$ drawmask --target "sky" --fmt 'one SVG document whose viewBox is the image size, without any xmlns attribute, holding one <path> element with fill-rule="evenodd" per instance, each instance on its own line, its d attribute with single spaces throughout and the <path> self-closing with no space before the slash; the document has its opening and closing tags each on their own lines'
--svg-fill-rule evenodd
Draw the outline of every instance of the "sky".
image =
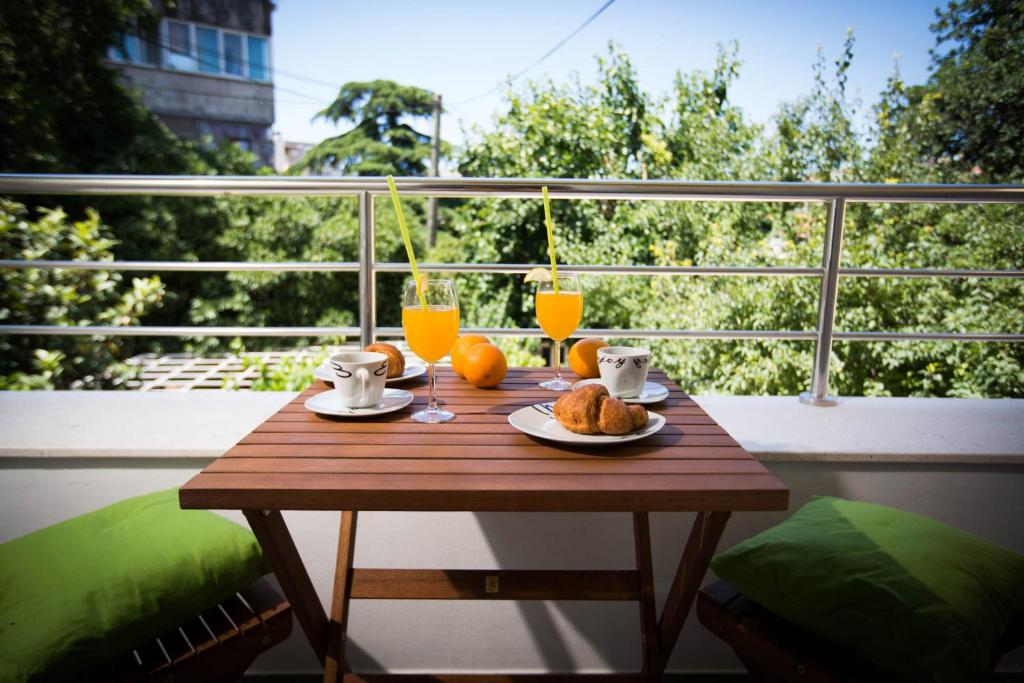
<svg viewBox="0 0 1024 683">
<path fill-rule="evenodd" d="M 343 131 L 324 121 L 310 122 L 315 113 L 332 100 L 342 82 L 387 79 L 443 94 L 442 138 L 457 145 L 466 142 L 466 131 L 476 124 L 487 129 L 503 104 L 504 86 L 492 95 L 467 103 L 535 61 L 599 9 L 606 0 L 392 0 L 385 2 L 310 0 L 277 0 L 273 20 L 272 54 L 275 86 L 276 129 L 289 141 L 314 142 Z M 743 65 L 730 98 L 755 122 L 768 123 L 780 104 L 809 92 L 813 81 L 812 67 L 819 46 L 830 62 L 840 53 L 848 27 L 856 34 L 854 62 L 849 72 L 848 90 L 868 108 L 883 88 L 898 56 L 900 73 L 909 84 L 926 81 L 934 36 L 929 30 L 938 2 L 931 0 L 618 0 L 558 51 L 515 83 L 519 89 L 529 80 L 565 81 L 576 71 L 586 83 L 596 80 L 595 57 L 605 53 L 609 40 L 617 43 L 630 55 L 643 88 L 654 95 L 668 93 L 677 71 L 711 70 L 720 44 L 737 41 Z M 425 121 L 419 130 L 430 135 L 430 124 Z"/>
</svg>

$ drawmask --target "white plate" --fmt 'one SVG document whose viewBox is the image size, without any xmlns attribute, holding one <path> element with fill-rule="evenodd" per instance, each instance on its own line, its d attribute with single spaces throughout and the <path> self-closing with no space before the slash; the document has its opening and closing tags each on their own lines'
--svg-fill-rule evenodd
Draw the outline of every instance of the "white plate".
<svg viewBox="0 0 1024 683">
<path fill-rule="evenodd" d="M 380 403 L 376 407 L 362 408 L 351 408 L 343 406 L 335 390 L 331 389 L 314 395 L 305 401 L 305 408 L 315 413 L 343 417 L 366 417 L 384 414 L 396 411 L 410 404 L 413 399 L 413 394 L 407 391 L 396 389 L 385 389 Z"/>
<path fill-rule="evenodd" d="M 645 438 L 661 430 L 666 422 L 665 417 L 653 412 L 648 412 L 649 419 L 647 425 L 639 430 L 623 435 L 585 435 L 572 432 L 564 428 L 552 415 L 553 402 L 536 404 L 525 407 L 509 415 L 508 420 L 513 427 L 527 434 L 541 438 L 580 445 L 597 445 L 627 442 Z"/>
<path fill-rule="evenodd" d="M 656 403 L 665 400 L 669 395 L 669 389 L 663 385 L 654 382 L 646 381 L 639 395 L 635 397 L 627 398 L 620 397 L 624 402 L 629 403 L 647 404 Z M 593 384 L 601 384 L 601 378 L 579 380 L 572 386 L 575 387 Z"/>
<path fill-rule="evenodd" d="M 427 370 L 427 365 L 419 363 L 408 363 L 407 361 L 403 374 L 397 377 L 386 379 L 386 384 L 391 384 L 401 382 L 423 375 Z M 333 384 L 334 376 L 332 370 L 326 362 L 315 368 L 314 373 L 316 378 Z"/>
</svg>

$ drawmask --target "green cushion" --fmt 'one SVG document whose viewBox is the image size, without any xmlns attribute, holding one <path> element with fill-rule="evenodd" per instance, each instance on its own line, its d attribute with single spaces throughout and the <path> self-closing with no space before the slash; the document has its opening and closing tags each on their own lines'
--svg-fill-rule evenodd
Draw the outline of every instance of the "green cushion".
<svg viewBox="0 0 1024 683">
<path fill-rule="evenodd" d="M 78 679 L 87 670 L 157 636 L 218 603 L 269 570 L 252 532 L 211 512 L 180 510 L 176 488 L 126 500 L 32 533 L 0 545 L 0 682 Z"/>
<path fill-rule="evenodd" d="M 1024 557 L 927 517 L 879 505 L 848 501 L 831 497 L 815 497 L 783 523 L 737 545 L 713 560 L 712 569 L 746 596 L 782 618 L 845 647 L 868 662 L 901 679 L 917 681 L 975 681 L 986 668 L 994 642 L 1006 628 L 1012 615 L 1024 611 Z"/>
</svg>

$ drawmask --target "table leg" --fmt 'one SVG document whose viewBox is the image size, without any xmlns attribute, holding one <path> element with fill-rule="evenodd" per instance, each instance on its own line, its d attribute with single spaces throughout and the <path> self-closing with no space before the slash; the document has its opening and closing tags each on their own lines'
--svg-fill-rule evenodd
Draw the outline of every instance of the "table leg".
<svg viewBox="0 0 1024 683">
<path fill-rule="evenodd" d="M 731 513 L 727 511 L 698 512 L 669 592 L 658 626 L 660 646 L 660 655 L 655 674 L 663 673 L 691 608 L 709 564 Z"/>
<path fill-rule="evenodd" d="M 345 648 L 347 636 L 347 625 L 351 596 L 357 515 L 357 511 L 343 511 L 341 516 L 336 564 L 324 674 L 323 679 L 324 683 L 334 683 L 341 680 L 347 668 L 345 657 Z"/>
<path fill-rule="evenodd" d="M 648 675 L 657 672 L 660 650 L 654 587 L 648 512 L 633 512 L 633 519 L 635 550 L 635 564 L 639 580 L 639 603 L 643 666 L 642 673 Z"/>
<path fill-rule="evenodd" d="M 242 510 L 251 528 L 262 548 L 290 604 L 318 659 L 324 663 L 328 631 L 327 617 L 279 510 Z"/>
</svg>

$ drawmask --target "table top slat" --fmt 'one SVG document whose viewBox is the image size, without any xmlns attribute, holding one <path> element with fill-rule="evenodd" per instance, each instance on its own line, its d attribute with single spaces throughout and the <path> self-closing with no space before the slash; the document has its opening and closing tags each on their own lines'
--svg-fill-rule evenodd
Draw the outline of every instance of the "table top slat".
<svg viewBox="0 0 1024 683">
<path fill-rule="evenodd" d="M 271 443 L 284 445 L 327 444 L 339 443 L 341 438 L 355 446 L 359 445 L 357 433 L 339 432 L 304 432 L 296 433 L 278 432 L 269 433 L 253 433 L 242 439 L 239 443 Z M 737 442 L 726 434 L 712 434 L 708 435 L 683 433 L 674 436 L 673 446 L 740 446 Z M 629 444 L 620 446 L 590 447 L 584 449 L 599 457 L 606 457 L 601 451 L 607 452 L 611 448 L 619 449 L 630 448 Z M 429 438 L 430 433 L 422 433 L 424 437 L 420 449 L 426 449 L 443 446 L 435 446 Z M 537 444 L 541 448 L 553 448 L 545 444 Z M 481 430 L 485 433 L 494 433 L 487 430 Z M 562 447 L 573 447 L 562 443 Z"/>
<path fill-rule="evenodd" d="M 532 459 L 582 459 L 607 458 L 616 460 L 673 459 L 751 459 L 749 454 L 741 447 L 689 447 L 668 452 L 664 449 L 647 446 L 622 447 L 612 456 L 595 449 L 585 451 L 580 449 L 551 447 L 541 448 L 506 447 L 502 445 L 493 445 L 486 448 L 475 447 L 449 448 L 442 457 L 450 459 L 467 458 L 482 460 L 516 458 L 525 460 Z M 303 445 L 297 448 L 284 448 L 279 444 L 238 444 L 221 457 L 227 458 L 248 457 L 271 457 L 286 459 L 298 457 L 315 458 L 341 458 L 345 457 L 366 458 L 390 457 L 382 454 L 378 445 L 364 443 L 372 437 L 389 435 L 363 435 L 363 443 L 358 445 L 332 444 Z M 401 455 L 406 458 L 428 458 L 437 457 L 413 448 L 405 448 Z M 487 438 L 496 438 L 486 435 L 460 435 L 465 437 L 476 436 Z"/>
<path fill-rule="evenodd" d="M 325 509 L 455 511 L 564 511 L 779 510 L 786 509 L 788 490 L 773 474 L 602 475 L 439 475 L 256 473 L 203 472 L 181 488 L 182 505 L 190 507 L 320 510 Z"/>
<path fill-rule="evenodd" d="M 559 394 L 540 389 L 536 383 L 551 376 L 551 368 L 513 368 L 497 389 L 478 390 L 445 368 L 439 370 L 438 392 L 442 405 L 458 415 L 452 423 L 424 426 L 411 421 L 408 414 L 426 404 L 427 382 L 421 378 L 402 386 L 415 394 L 413 405 L 398 412 L 369 419 L 324 418 L 308 412 L 302 404 L 311 396 L 330 389 L 329 383 L 315 382 L 185 485 L 180 496 L 183 508 L 364 510 L 542 510 L 563 511 L 618 510 L 784 510 L 788 502 L 788 489 L 660 371 L 651 370 L 650 379 L 670 386 L 668 399 L 649 408 L 667 418 L 664 430 L 638 442 L 604 447 L 584 447 L 545 441 L 522 434 L 508 423 L 507 416 L 521 407 L 557 399 Z"/>
<path fill-rule="evenodd" d="M 379 422 L 367 420 L 362 421 L 331 419 L 319 416 L 307 410 L 298 411 L 278 412 L 257 427 L 255 431 L 266 431 L 278 424 L 284 422 L 315 424 L 327 422 L 350 424 L 355 432 L 360 424 L 379 424 Z M 714 419 L 703 412 L 702 414 L 672 415 L 671 424 L 701 425 L 718 426 Z M 503 416 L 497 416 L 494 422 L 505 422 L 508 420 Z M 476 418 L 483 416 L 472 416 Z"/>
<path fill-rule="evenodd" d="M 577 474 L 584 475 L 621 473 L 620 463 L 614 460 L 584 459 L 534 459 L 530 460 L 514 458 L 480 460 L 469 458 L 291 458 L 233 458 L 220 458 L 206 468 L 206 472 L 229 473 L 235 472 L 254 473 L 294 473 L 411 474 L 449 474 L 453 475 L 476 474 Z M 765 468 L 756 461 L 736 459 L 713 460 L 651 459 L 631 463 L 630 474 L 764 474 Z"/>
</svg>

